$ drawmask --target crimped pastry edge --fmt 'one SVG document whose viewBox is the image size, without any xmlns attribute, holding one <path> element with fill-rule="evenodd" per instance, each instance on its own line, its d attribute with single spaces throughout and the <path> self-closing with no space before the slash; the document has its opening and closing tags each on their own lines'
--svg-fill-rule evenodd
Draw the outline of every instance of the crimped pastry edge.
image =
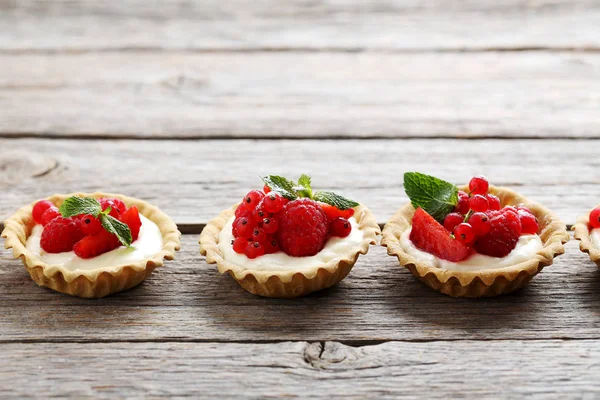
<svg viewBox="0 0 600 400">
<path fill-rule="evenodd" d="M 600 268 L 600 249 L 596 247 L 592 241 L 590 234 L 589 223 L 589 216 L 592 210 L 590 210 L 587 214 L 579 217 L 576 223 L 572 228 L 574 232 L 574 238 L 579 241 L 579 247 L 581 251 L 588 254 L 591 260 Z"/>
<path fill-rule="evenodd" d="M 490 297 L 511 292 L 522 287 L 546 266 L 551 265 L 555 257 L 564 253 L 564 243 L 568 242 L 569 238 L 566 227 L 556 214 L 540 204 L 529 199 L 507 188 L 490 186 L 489 192 L 499 197 L 502 205 L 522 205 L 529 208 L 537 218 L 541 228 L 540 237 L 543 243 L 543 248 L 536 253 L 530 260 L 508 267 L 488 270 L 466 272 L 452 271 L 438 268 L 418 260 L 404 251 L 400 243 L 400 238 L 403 232 L 410 227 L 415 209 L 409 202 L 397 211 L 383 229 L 381 245 L 387 247 L 388 254 L 397 256 L 400 264 L 410 270 L 415 276 L 434 289 L 441 292 L 454 297 Z"/>
<path fill-rule="evenodd" d="M 234 214 L 239 204 L 225 210 L 207 224 L 200 236 L 200 253 L 205 256 L 208 264 L 217 264 L 218 271 L 223 274 L 228 273 L 246 290 L 252 293 L 266 297 L 291 298 L 302 296 L 312 292 L 332 286 L 343 279 L 350 271 L 360 255 L 368 252 L 370 245 L 377 243 L 377 237 L 380 233 L 380 229 L 372 213 L 365 207 L 361 205 L 355 208 L 355 217 L 359 227 L 363 232 L 363 240 L 340 259 L 336 259 L 307 271 L 281 270 L 273 270 L 265 271 L 249 269 L 225 260 L 218 246 L 219 242 L 219 234 L 228 221 Z"/>
<path fill-rule="evenodd" d="M 79 270 L 71 271 L 64 267 L 56 265 L 49 265 L 38 255 L 31 252 L 26 248 L 26 241 L 35 223 L 32 216 L 32 209 L 37 201 L 20 209 L 3 223 L 5 227 L 1 235 L 5 239 L 5 248 L 12 248 L 14 258 L 20 258 L 34 281 L 41 286 L 45 286 L 60 292 L 84 298 L 98 298 L 130 288 L 138 284 L 151 274 L 154 269 L 163 265 L 164 259 L 171 260 L 175 258 L 175 252 L 180 250 L 180 240 L 181 234 L 178 230 L 176 224 L 166 214 L 156 207 L 142 200 L 117 194 L 96 192 L 90 193 L 55 194 L 46 199 L 58 206 L 68 197 L 75 196 L 117 198 L 129 206 L 135 205 L 141 214 L 155 223 L 159 228 L 163 238 L 163 246 L 160 252 L 148 259 L 129 264 L 92 270 Z"/>
</svg>

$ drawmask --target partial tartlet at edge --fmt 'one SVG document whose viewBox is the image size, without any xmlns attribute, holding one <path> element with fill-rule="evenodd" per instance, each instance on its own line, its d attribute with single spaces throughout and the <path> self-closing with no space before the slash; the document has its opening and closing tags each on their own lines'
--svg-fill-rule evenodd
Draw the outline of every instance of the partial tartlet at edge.
<svg viewBox="0 0 600 400">
<path fill-rule="evenodd" d="M 590 235 L 589 222 L 590 211 L 585 215 L 578 218 L 576 224 L 571 228 L 574 232 L 574 238 L 579 240 L 579 246 L 581 251 L 588 254 L 591 260 L 600 268 L 600 249 L 595 246 Z"/>
</svg>

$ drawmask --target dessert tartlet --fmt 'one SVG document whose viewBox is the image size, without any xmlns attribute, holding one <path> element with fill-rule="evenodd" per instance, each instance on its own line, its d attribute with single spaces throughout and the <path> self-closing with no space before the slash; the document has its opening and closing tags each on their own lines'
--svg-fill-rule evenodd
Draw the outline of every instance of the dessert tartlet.
<svg viewBox="0 0 600 400">
<path fill-rule="evenodd" d="M 290 298 L 302 296 L 334 285 L 346 277 L 361 254 L 367 254 L 370 244 L 376 244 L 376 238 L 381 232 L 370 210 L 358 203 L 331 192 L 313 192 L 310 183 L 310 177 L 302 175 L 297 183 L 279 176 L 268 176 L 263 178 L 265 185 L 262 191 L 255 190 L 248 193 L 241 202 L 226 210 L 207 224 L 200 237 L 200 251 L 209 264 L 216 264 L 220 273 L 228 273 L 246 290 L 254 294 L 267 297 Z"/>
<path fill-rule="evenodd" d="M 381 245 L 386 246 L 389 255 L 397 256 L 399 262 L 424 283 L 442 293 L 455 297 L 490 297 L 508 293 L 521 288 L 546 266 L 551 265 L 554 257 L 564 253 L 564 245 L 570 239 L 565 226 L 555 214 L 540 204 L 506 188 L 490 186 L 486 178 L 478 175 L 472 179 L 468 186 L 459 188 L 438 178 L 410 171 L 404 175 L 405 190 L 411 202 L 400 208 L 383 229 Z"/>
<path fill-rule="evenodd" d="M 585 215 L 578 218 L 576 224 L 572 227 L 575 239 L 579 240 L 579 246 L 581 251 L 589 254 L 590 259 L 600 267 L 600 206 L 598 206 Z"/>
<path fill-rule="evenodd" d="M 157 267 L 162 266 L 164 259 L 172 260 L 180 247 L 180 233 L 172 220 L 156 207 L 142 200 L 115 194 L 96 193 L 90 194 L 76 193 L 67 195 L 56 194 L 44 200 L 40 200 L 20 209 L 11 217 L 5 221 L 2 235 L 5 239 L 5 248 L 12 248 L 14 257 L 21 259 L 32 278 L 38 285 L 47 287 L 56 291 L 84 298 L 99 298 L 134 287 L 148 277 Z"/>
</svg>

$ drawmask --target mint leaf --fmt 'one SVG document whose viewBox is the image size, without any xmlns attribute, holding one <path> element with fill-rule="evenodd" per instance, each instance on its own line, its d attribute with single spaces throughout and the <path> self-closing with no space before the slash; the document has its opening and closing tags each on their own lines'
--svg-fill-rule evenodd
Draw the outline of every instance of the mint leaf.
<svg viewBox="0 0 600 400">
<path fill-rule="evenodd" d="M 66 199 L 64 201 L 60 207 L 59 211 L 64 218 L 72 217 L 73 216 L 83 214 L 90 214 L 96 216 L 102 211 L 100 203 L 96 199 L 89 197 L 80 197 L 74 196 Z"/>
<path fill-rule="evenodd" d="M 313 197 L 313 194 L 311 186 L 311 177 L 305 174 L 302 174 L 298 181 L 298 186 L 295 186 L 294 188 L 300 197 L 304 197 L 311 198 Z"/>
<path fill-rule="evenodd" d="M 408 172 L 404 174 L 404 185 L 405 191 L 415 209 L 420 207 L 438 221 L 442 222 L 446 215 L 453 211 L 458 201 L 458 188 L 454 185 L 448 182 L 432 176 L 416 172 Z"/>
<path fill-rule="evenodd" d="M 355 207 L 359 205 L 359 203 L 332 192 L 323 191 L 319 191 L 314 194 L 313 199 L 318 201 L 332 205 L 341 210 L 346 210 Z"/>
<path fill-rule="evenodd" d="M 100 213 L 99 216 L 100 221 L 105 230 L 112 234 L 116 235 L 120 242 L 125 246 L 129 247 L 132 241 L 132 237 L 131 232 L 128 226 L 124 223 L 118 220 L 111 216 L 104 213 Z"/>
<path fill-rule="evenodd" d="M 295 183 L 281 176 L 274 175 L 270 175 L 265 177 L 260 177 L 263 181 L 273 192 L 277 193 L 286 198 L 290 200 L 295 200 L 298 196 L 295 189 Z"/>
</svg>

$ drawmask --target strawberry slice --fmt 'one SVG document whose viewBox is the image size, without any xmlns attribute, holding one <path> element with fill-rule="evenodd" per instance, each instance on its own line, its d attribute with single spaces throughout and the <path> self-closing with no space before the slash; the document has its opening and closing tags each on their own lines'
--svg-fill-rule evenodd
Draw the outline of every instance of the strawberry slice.
<svg viewBox="0 0 600 400">
<path fill-rule="evenodd" d="M 412 229 L 410 235 L 410 240 L 420 249 L 448 261 L 456 262 L 466 259 L 471 253 L 470 248 L 464 245 L 457 240 L 451 237 L 449 232 L 422 208 L 418 208 L 415 213 L 412 222 Z"/>
<path fill-rule="evenodd" d="M 73 246 L 73 250 L 78 257 L 86 259 L 95 257 L 119 247 L 121 244 L 117 237 L 103 229 L 98 232 L 98 233 L 84 237 Z"/>
<path fill-rule="evenodd" d="M 142 223 L 140 217 L 139 212 L 136 206 L 132 206 L 119 217 L 120 221 L 128 225 L 130 229 L 132 237 L 132 242 L 137 241 L 139 233 Z"/>
<path fill-rule="evenodd" d="M 332 222 L 335 218 L 341 217 L 347 219 L 351 218 L 354 214 L 354 209 L 350 208 L 346 210 L 341 210 L 334 206 L 326 203 L 319 203 L 320 206 L 325 213 L 327 217 L 328 222 Z"/>
</svg>

